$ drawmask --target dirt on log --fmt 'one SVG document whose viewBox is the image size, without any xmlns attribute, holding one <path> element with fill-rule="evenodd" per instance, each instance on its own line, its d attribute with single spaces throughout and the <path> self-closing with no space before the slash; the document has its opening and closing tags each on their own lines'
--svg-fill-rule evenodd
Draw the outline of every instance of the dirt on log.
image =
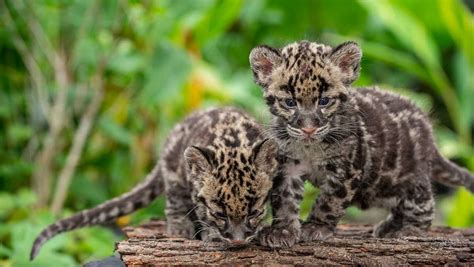
<svg viewBox="0 0 474 267">
<path fill-rule="evenodd" d="M 409 237 L 398 239 L 383 239 L 371 237 L 372 226 L 339 225 L 335 236 L 325 241 L 298 244 L 289 249 L 282 249 L 274 250 L 259 246 L 253 246 L 242 248 L 227 248 L 221 243 L 206 243 L 196 240 L 165 236 L 165 221 L 152 221 L 137 227 L 128 227 L 124 230 L 128 239 L 117 243 L 115 248 L 122 260 L 128 266 L 175 265 L 365 265 L 405 265 L 409 264 L 420 265 L 474 265 L 474 228 L 466 229 L 453 229 L 445 227 L 434 227 L 423 237 Z"/>
</svg>

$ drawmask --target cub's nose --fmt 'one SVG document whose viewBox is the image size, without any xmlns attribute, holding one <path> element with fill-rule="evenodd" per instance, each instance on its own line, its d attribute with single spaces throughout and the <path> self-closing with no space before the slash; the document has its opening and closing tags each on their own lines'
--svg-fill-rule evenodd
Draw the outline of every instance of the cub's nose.
<svg viewBox="0 0 474 267">
<path fill-rule="evenodd" d="M 316 130 L 316 128 L 314 127 L 303 127 L 305 128 L 301 128 L 301 132 L 302 130 L 306 135 L 310 135 L 314 133 Z"/>
</svg>

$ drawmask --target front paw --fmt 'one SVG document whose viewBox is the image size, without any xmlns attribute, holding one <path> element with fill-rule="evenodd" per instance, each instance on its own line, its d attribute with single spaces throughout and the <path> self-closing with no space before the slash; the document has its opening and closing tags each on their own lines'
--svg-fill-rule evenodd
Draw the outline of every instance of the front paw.
<svg viewBox="0 0 474 267">
<path fill-rule="evenodd" d="M 288 248 L 294 245 L 299 239 L 300 231 L 292 227 L 285 228 L 281 227 L 268 226 L 263 228 L 259 234 L 258 233 L 258 238 L 261 245 L 266 246 L 273 248 Z"/>
<path fill-rule="evenodd" d="M 405 226 L 398 230 L 389 232 L 383 237 L 390 238 L 394 238 L 409 237 L 407 236 L 414 237 L 419 237 L 426 236 L 426 231 L 420 228 L 411 225 Z"/>
<path fill-rule="evenodd" d="M 200 239 L 206 243 L 209 242 L 221 242 L 225 240 L 222 238 L 220 233 L 215 229 L 210 229 L 206 230 L 200 231 Z"/>
<path fill-rule="evenodd" d="M 324 240 L 332 236 L 333 236 L 334 232 L 334 227 L 333 227 L 326 225 L 317 224 L 307 222 L 309 223 L 304 223 L 301 230 L 301 241 L 305 242 L 309 242 L 317 240 Z"/>
</svg>

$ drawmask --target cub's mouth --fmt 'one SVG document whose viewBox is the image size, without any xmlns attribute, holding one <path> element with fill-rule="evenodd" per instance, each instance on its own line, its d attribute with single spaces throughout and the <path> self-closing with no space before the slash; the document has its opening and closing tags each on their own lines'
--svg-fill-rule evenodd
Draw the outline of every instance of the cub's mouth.
<svg viewBox="0 0 474 267">
<path fill-rule="evenodd" d="M 306 132 L 303 130 L 296 128 L 293 127 L 289 125 L 287 127 L 287 131 L 290 136 L 305 144 L 309 144 L 314 142 L 319 141 L 329 132 L 329 123 L 328 123 L 323 126 L 316 129 L 310 133 Z"/>
</svg>

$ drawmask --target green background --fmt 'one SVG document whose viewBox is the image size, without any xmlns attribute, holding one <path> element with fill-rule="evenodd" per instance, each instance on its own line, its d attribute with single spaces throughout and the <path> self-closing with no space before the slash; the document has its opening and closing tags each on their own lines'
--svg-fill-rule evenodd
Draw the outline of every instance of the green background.
<svg viewBox="0 0 474 267">
<path fill-rule="evenodd" d="M 195 108 L 223 105 L 241 106 L 264 123 L 269 117 L 260 89 L 253 83 L 248 61 L 249 50 L 260 43 L 279 47 L 297 40 L 305 39 L 335 45 L 348 40 L 358 41 L 363 49 L 362 72 L 356 86 L 376 84 L 408 96 L 432 117 L 438 145 L 443 155 L 474 171 L 473 133 L 474 129 L 474 18 L 468 7 L 459 0 L 384 0 L 268 1 L 262 0 L 232 1 L 202 0 L 94 1 L 74 0 L 0 1 L 0 266 L 69 266 L 112 255 L 114 241 L 122 238 L 114 231 L 101 227 L 90 228 L 58 236 L 45 245 L 34 263 L 27 262 L 33 238 L 45 226 L 76 211 L 91 207 L 129 190 L 150 171 L 159 154 L 163 139 L 174 124 Z M 466 227 L 474 226 L 474 197 L 464 189 L 448 189 L 436 186 L 438 204 L 435 224 Z M 163 216 L 163 198 L 148 208 L 117 221 L 119 225 L 139 222 L 153 216 Z M 384 217 L 384 211 L 374 210 L 366 212 L 350 207 L 344 222 L 374 223 Z M 317 190 L 308 185 L 301 216 L 306 216 Z"/>
</svg>

